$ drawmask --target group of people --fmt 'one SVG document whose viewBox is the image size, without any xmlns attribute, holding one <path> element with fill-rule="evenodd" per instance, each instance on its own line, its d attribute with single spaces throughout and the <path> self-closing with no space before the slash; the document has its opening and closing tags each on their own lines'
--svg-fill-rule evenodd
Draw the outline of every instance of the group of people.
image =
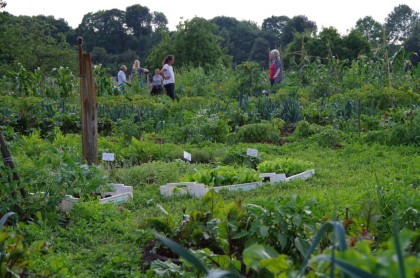
<svg viewBox="0 0 420 278">
<path fill-rule="evenodd" d="M 152 95 L 156 95 L 162 93 L 162 86 L 164 87 L 167 94 L 172 100 L 175 100 L 175 76 L 172 65 L 174 64 L 174 55 L 169 55 L 162 61 L 162 68 L 155 69 L 151 82 L 152 87 L 150 93 Z M 270 51 L 269 57 L 271 62 L 270 69 L 270 76 L 269 76 L 271 87 L 279 83 L 283 80 L 284 72 L 282 63 L 280 59 L 280 52 L 276 48 Z M 123 93 L 125 84 L 131 85 L 127 81 L 126 77 L 127 67 L 122 65 L 118 74 L 118 87 L 120 92 Z M 135 60 L 131 71 L 130 78 L 132 78 L 137 75 L 141 77 L 143 73 L 147 73 L 150 71 L 145 68 L 140 68 L 140 60 Z M 140 83 L 143 87 L 143 81 L 140 77 Z"/>
<path fill-rule="evenodd" d="M 174 55 L 169 55 L 162 61 L 162 67 L 160 70 L 159 68 L 155 69 L 154 74 L 151 81 L 151 87 L 150 95 L 156 95 L 162 93 L 162 87 L 164 87 L 167 94 L 172 100 L 175 100 L 175 76 L 172 65 L 173 65 L 175 60 Z M 130 85 L 127 81 L 126 73 L 128 68 L 124 65 L 122 65 L 119 70 L 117 78 L 118 80 L 118 88 L 121 94 L 124 92 L 124 88 L 125 84 Z M 141 77 L 143 73 L 147 73 L 150 71 L 148 69 L 140 67 L 140 61 L 135 59 L 131 72 L 130 77 L 131 79 L 136 76 Z M 143 81 L 140 77 L 140 83 L 143 87 Z"/>
</svg>

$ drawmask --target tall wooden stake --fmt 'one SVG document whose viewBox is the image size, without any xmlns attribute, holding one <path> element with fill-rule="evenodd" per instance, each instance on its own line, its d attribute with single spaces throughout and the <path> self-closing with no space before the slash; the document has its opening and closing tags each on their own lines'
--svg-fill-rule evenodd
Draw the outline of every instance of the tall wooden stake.
<svg viewBox="0 0 420 278">
<path fill-rule="evenodd" d="M 82 134 L 82 147 L 84 160 L 89 164 L 98 164 L 97 132 L 97 111 L 96 90 L 93 78 L 91 58 L 89 53 L 83 54 L 83 39 L 79 36 L 77 40 L 79 47 L 79 57 L 80 79 L 81 112 Z"/>
</svg>

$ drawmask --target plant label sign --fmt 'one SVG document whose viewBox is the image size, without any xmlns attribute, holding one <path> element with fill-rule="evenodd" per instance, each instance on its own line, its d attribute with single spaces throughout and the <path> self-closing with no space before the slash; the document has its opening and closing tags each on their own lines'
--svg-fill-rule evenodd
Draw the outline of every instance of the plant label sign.
<svg viewBox="0 0 420 278">
<path fill-rule="evenodd" d="M 250 148 L 248 148 L 247 151 L 247 155 L 250 156 L 257 157 L 258 153 L 258 150 Z"/>
<path fill-rule="evenodd" d="M 113 153 L 102 153 L 102 160 L 105 161 L 114 161 L 115 159 L 115 154 Z"/>
<path fill-rule="evenodd" d="M 185 151 L 184 152 L 184 159 L 185 159 L 191 162 L 191 154 Z"/>
</svg>

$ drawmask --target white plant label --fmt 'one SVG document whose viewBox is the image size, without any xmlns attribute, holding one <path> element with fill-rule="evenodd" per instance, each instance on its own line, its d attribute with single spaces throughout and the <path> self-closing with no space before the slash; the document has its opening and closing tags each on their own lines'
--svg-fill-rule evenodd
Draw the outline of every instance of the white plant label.
<svg viewBox="0 0 420 278">
<path fill-rule="evenodd" d="M 184 159 L 185 159 L 191 162 L 191 154 L 185 151 L 184 152 Z"/>
<path fill-rule="evenodd" d="M 115 154 L 113 153 L 102 153 L 102 160 L 105 161 L 114 161 L 115 159 Z"/>
<path fill-rule="evenodd" d="M 257 157 L 258 153 L 258 150 L 250 148 L 248 148 L 247 151 L 247 155 L 250 156 Z"/>
</svg>

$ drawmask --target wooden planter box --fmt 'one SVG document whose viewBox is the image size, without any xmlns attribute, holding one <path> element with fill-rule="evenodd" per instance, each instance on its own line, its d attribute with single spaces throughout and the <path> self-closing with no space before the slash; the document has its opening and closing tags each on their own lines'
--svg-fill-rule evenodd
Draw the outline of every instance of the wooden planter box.
<svg viewBox="0 0 420 278">
<path fill-rule="evenodd" d="M 102 204 L 109 203 L 123 203 L 133 199 L 133 186 L 126 186 L 122 184 L 111 184 L 112 187 L 116 190 L 112 192 L 107 192 L 101 193 L 102 198 L 98 200 Z M 75 203 L 79 201 L 79 198 L 76 198 L 71 195 L 65 195 L 65 199 L 62 200 L 60 204 L 60 210 L 67 212 L 71 210 Z"/>
</svg>

